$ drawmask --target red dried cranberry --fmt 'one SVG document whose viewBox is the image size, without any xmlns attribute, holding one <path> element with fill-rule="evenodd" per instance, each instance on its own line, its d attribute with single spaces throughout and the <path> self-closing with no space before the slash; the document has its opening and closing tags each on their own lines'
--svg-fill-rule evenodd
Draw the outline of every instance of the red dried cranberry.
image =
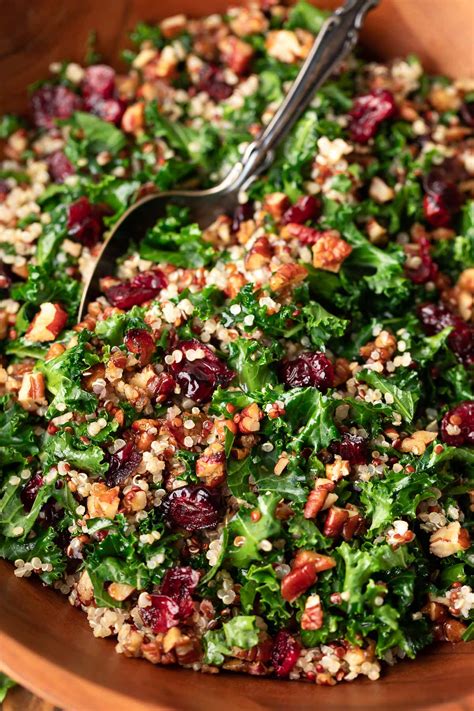
<svg viewBox="0 0 474 711">
<path fill-rule="evenodd" d="M 75 170 L 73 166 L 62 151 L 57 151 L 46 158 L 49 173 L 53 181 L 57 183 L 63 183 L 66 178 L 74 174 Z"/>
<path fill-rule="evenodd" d="M 87 107 L 90 108 L 99 100 L 112 99 L 115 87 L 115 72 L 110 66 L 104 65 L 92 65 L 86 69 L 84 78 L 82 84 L 82 92 L 86 102 Z"/>
<path fill-rule="evenodd" d="M 154 397 L 158 403 L 162 403 L 168 400 L 174 391 L 176 383 L 173 377 L 170 374 L 162 372 L 153 381 L 151 385 Z"/>
<path fill-rule="evenodd" d="M 237 206 L 233 214 L 232 229 L 233 232 L 237 232 L 239 229 L 242 222 L 252 219 L 254 214 L 254 207 L 253 202 L 246 202 L 248 203 L 241 204 Z"/>
<path fill-rule="evenodd" d="M 222 71 L 217 67 L 213 65 L 206 65 L 201 70 L 196 90 L 206 92 L 210 98 L 217 102 L 227 99 L 233 92 L 233 88 L 224 81 Z"/>
<path fill-rule="evenodd" d="M 320 215 L 321 207 L 321 202 L 314 197 L 315 196 L 307 195 L 297 199 L 296 203 L 287 209 L 282 216 L 282 224 L 294 223 L 299 224 L 303 224 L 309 220 L 315 219 Z"/>
<path fill-rule="evenodd" d="M 105 293 L 108 300 L 112 305 L 124 310 L 127 310 L 136 305 L 140 305 L 151 300 L 159 294 L 167 285 L 167 281 L 165 275 L 159 268 L 147 271 L 138 274 L 130 280 L 109 288 Z"/>
<path fill-rule="evenodd" d="M 298 641 L 285 630 L 280 630 L 277 634 L 273 642 L 271 657 L 273 668 L 278 677 L 287 677 L 290 673 L 296 664 L 300 655 L 301 650 L 301 646 Z"/>
<path fill-rule="evenodd" d="M 68 119 L 75 111 L 80 109 L 82 103 L 80 97 L 69 89 L 61 85 L 45 84 L 31 95 L 30 102 L 33 119 L 35 126 L 45 128 L 53 128 L 55 119 Z"/>
<path fill-rule="evenodd" d="M 464 364 L 471 365 L 474 361 L 474 328 L 472 324 L 468 324 L 458 315 L 450 311 L 441 303 L 436 304 L 428 303 L 418 307 L 418 315 L 425 332 L 430 336 L 438 333 L 446 327 L 450 327 L 453 329 L 449 335 L 447 340 L 450 348 Z"/>
<path fill-rule="evenodd" d="M 69 236 L 73 239 L 90 248 L 97 244 L 101 239 L 104 229 L 104 225 L 103 218 L 104 212 L 102 208 L 91 203 L 87 197 L 83 196 L 69 206 L 67 226 Z"/>
<path fill-rule="evenodd" d="M 109 464 L 109 468 L 105 478 L 108 486 L 116 486 L 121 484 L 130 476 L 135 473 L 142 459 L 141 453 L 136 448 L 132 440 L 130 440 L 118 451 L 108 456 Z"/>
<path fill-rule="evenodd" d="M 224 362 L 219 359 L 212 350 L 195 339 L 180 342 L 173 350 L 178 350 L 182 352 L 183 356 L 179 363 L 175 360 L 170 366 L 171 373 L 180 387 L 181 395 L 200 403 L 210 400 L 214 391 L 218 385 L 227 386 L 235 376 L 234 372 L 227 367 Z M 204 353 L 203 357 L 196 358 L 194 354 L 200 351 Z"/>
<path fill-rule="evenodd" d="M 333 386 L 334 382 L 334 369 L 332 363 L 324 353 L 318 352 L 306 352 L 300 354 L 294 360 L 286 359 L 281 363 L 280 370 L 281 376 L 286 385 L 291 388 L 300 387 L 316 387 L 322 392 L 326 392 L 328 388 Z"/>
<path fill-rule="evenodd" d="M 451 224 L 452 216 L 459 211 L 462 201 L 461 197 L 453 178 L 454 172 L 456 168 L 449 161 L 432 170 L 423 178 L 423 185 L 426 193 L 423 200 L 424 215 L 429 224 L 434 227 L 445 227 Z"/>
<path fill-rule="evenodd" d="M 156 348 L 152 335 L 144 329 L 138 328 L 128 330 L 126 334 L 125 333 L 124 344 L 128 351 L 138 356 L 139 364 L 143 366 L 149 363 Z"/>
<path fill-rule="evenodd" d="M 190 485 L 176 489 L 167 495 L 163 501 L 162 505 L 165 516 L 170 525 L 181 528 L 191 532 L 215 527 L 219 521 L 220 516 L 219 512 L 218 499 L 207 489 L 198 485 Z"/>
<path fill-rule="evenodd" d="M 469 445 L 474 445 L 474 401 L 466 401 L 461 403 L 444 415 L 441 424 L 441 437 L 442 441 L 451 446 L 458 447 Z"/>
<path fill-rule="evenodd" d="M 366 143 L 374 136 L 381 122 L 394 116 L 396 112 L 396 105 L 394 97 L 390 91 L 382 89 L 377 89 L 367 94 L 356 98 L 349 114 L 351 119 L 349 126 L 351 138 L 360 143 Z"/>
<path fill-rule="evenodd" d="M 123 115 L 125 111 L 126 105 L 123 101 L 116 99 L 108 99 L 106 100 L 99 100 L 94 106 L 93 111 L 98 117 L 107 122 L 115 125 L 120 126 Z"/>
<path fill-rule="evenodd" d="M 30 479 L 24 487 L 21 492 L 20 497 L 23 504 L 26 510 L 30 511 L 33 505 L 38 493 L 40 488 L 43 486 L 44 482 L 43 477 L 39 473 L 35 473 Z"/>
<path fill-rule="evenodd" d="M 161 593 L 171 598 L 178 604 L 180 617 L 185 618 L 189 617 L 194 611 L 194 607 L 192 599 L 192 595 L 198 585 L 200 577 L 200 573 L 188 566 L 183 567 L 174 567 L 167 570 L 160 588 Z"/>
<path fill-rule="evenodd" d="M 340 441 L 334 442 L 330 445 L 330 449 L 333 453 L 339 455 L 344 460 L 348 460 L 351 464 L 356 465 L 366 464 L 368 460 L 368 450 L 367 441 L 361 436 L 348 433 L 344 433 Z"/>
<path fill-rule="evenodd" d="M 150 594 L 151 606 L 140 608 L 140 614 L 145 625 L 152 628 L 153 633 L 157 634 L 165 632 L 172 627 L 176 626 L 179 622 L 179 606 L 173 599 L 165 595 Z"/>
<path fill-rule="evenodd" d="M 469 101 L 462 104 L 460 109 L 461 117 L 466 126 L 470 127 L 474 127 L 474 101 Z"/>
<path fill-rule="evenodd" d="M 435 279 L 438 273 L 438 266 L 433 260 L 430 253 L 430 242 L 423 236 L 418 242 L 419 247 L 418 256 L 420 260 L 419 266 L 412 268 L 406 267 L 405 269 L 408 277 L 416 284 L 424 284 Z"/>
</svg>

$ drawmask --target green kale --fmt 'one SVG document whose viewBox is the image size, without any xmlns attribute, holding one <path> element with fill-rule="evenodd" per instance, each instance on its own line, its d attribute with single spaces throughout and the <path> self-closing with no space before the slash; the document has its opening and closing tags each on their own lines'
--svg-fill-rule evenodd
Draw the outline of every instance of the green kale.
<svg viewBox="0 0 474 711">
<path fill-rule="evenodd" d="M 0 704 L 2 704 L 6 697 L 9 690 L 15 686 L 16 682 L 5 674 L 0 671 Z"/>
<path fill-rule="evenodd" d="M 202 232 L 197 224 L 187 224 L 189 209 L 171 205 L 167 209 L 167 216 L 158 220 L 155 226 L 147 232 L 140 245 L 140 254 L 142 258 L 158 263 L 172 264 L 177 267 L 201 267 L 209 264 L 215 258 L 215 251 L 213 247 L 202 239 Z"/>
<path fill-rule="evenodd" d="M 393 407 L 400 413 L 407 423 L 411 423 L 414 417 L 419 396 L 419 391 L 399 388 L 393 379 L 381 376 L 373 370 L 368 369 L 364 369 L 357 373 L 357 379 L 368 383 L 371 387 L 379 390 L 382 394 L 391 396 L 393 403 Z"/>
<path fill-rule="evenodd" d="M 80 132 L 81 136 L 79 143 L 81 152 L 87 155 L 92 156 L 104 151 L 115 155 L 125 147 L 126 143 L 126 135 L 112 124 L 90 113 L 78 111 L 74 113 L 70 121 L 72 127 Z M 68 153 L 69 144 L 66 144 L 66 156 L 71 157 Z"/>
<path fill-rule="evenodd" d="M 8 397 L 1 397 L 0 402 L 0 467 L 7 467 L 12 464 L 23 463 L 26 457 L 34 455 L 38 453 L 39 449 L 34 431 L 34 427 L 31 423 L 31 419 L 28 413 L 16 403 L 13 404 Z"/>
<path fill-rule="evenodd" d="M 313 34 L 317 35 L 321 29 L 324 22 L 330 14 L 327 11 L 321 10 L 315 7 L 305 0 L 299 0 L 290 10 L 286 26 L 290 29 L 301 28 L 307 30 Z"/>
<path fill-rule="evenodd" d="M 275 571 L 272 565 L 268 564 L 263 566 L 251 565 L 244 575 L 244 583 L 240 590 L 240 598 L 243 611 L 247 614 L 254 612 L 256 607 L 258 614 L 262 614 L 278 628 L 287 622 L 291 615 L 284 600 L 281 596 L 281 582 L 276 576 Z"/>
<path fill-rule="evenodd" d="M 259 638 L 259 633 L 256 623 L 256 618 L 252 615 L 245 616 L 239 615 L 224 623 L 221 629 L 206 632 L 203 638 L 205 650 L 205 662 L 208 664 L 222 664 L 225 657 L 231 655 L 234 647 L 245 650 L 250 649 L 258 644 Z"/>
<path fill-rule="evenodd" d="M 283 354 L 283 350 L 279 343 L 275 342 L 269 347 L 266 347 L 257 341 L 252 339 L 240 338 L 229 343 L 229 366 L 236 371 L 239 383 L 245 392 L 250 392 L 261 389 L 265 385 L 277 383 L 277 377 L 274 366 L 275 363 L 281 360 Z"/>
<path fill-rule="evenodd" d="M 285 411 L 284 424 L 289 436 L 294 438 L 291 446 L 300 449 L 305 446 L 311 446 L 316 451 L 329 445 L 332 440 L 339 439 L 339 432 L 334 422 L 334 412 L 339 402 L 323 394 L 315 388 L 295 388 L 285 393 L 279 398 L 283 403 Z"/>
<path fill-rule="evenodd" d="M 252 520 L 250 509 L 242 509 L 238 511 L 229 523 L 229 544 L 224 562 L 239 568 L 246 567 L 252 562 L 260 560 L 262 556 L 259 546 L 262 541 L 279 534 L 282 525 L 275 517 L 275 509 L 281 498 L 278 494 L 272 493 L 259 496 L 256 507 L 261 515 L 258 521 Z M 245 542 L 240 546 L 235 546 L 234 541 L 237 536 L 242 536 Z"/>
<path fill-rule="evenodd" d="M 57 533 L 53 527 L 49 527 L 41 532 L 33 538 L 29 537 L 25 540 L 20 541 L 19 539 L 7 538 L 0 539 L 0 557 L 4 558 L 11 561 L 22 560 L 29 563 L 34 558 L 39 558 L 43 564 L 49 564 L 53 567 L 51 571 L 43 571 L 39 573 L 40 579 L 46 584 L 50 585 L 61 578 L 65 572 L 67 559 L 64 553 L 55 541 Z"/>
<path fill-rule="evenodd" d="M 66 461 L 75 469 L 86 472 L 93 475 L 104 475 L 108 470 L 108 463 L 104 461 L 104 451 L 98 446 L 91 443 L 87 444 L 69 432 L 61 431 L 46 438 L 42 455 L 45 470 L 49 469 L 52 465 L 56 464 L 60 461 Z"/>
<path fill-rule="evenodd" d="M 80 286 L 79 282 L 65 275 L 53 274 L 43 267 L 30 265 L 28 277 L 27 281 L 19 285 L 12 288 L 11 294 L 13 299 L 26 302 L 29 308 L 38 307 L 45 302 L 58 302 L 64 306 L 72 317 L 76 315 L 80 299 Z"/>
<path fill-rule="evenodd" d="M 144 313 L 144 309 L 135 305 L 127 313 L 115 314 L 106 319 L 98 322 L 95 329 L 95 335 L 102 341 L 109 346 L 118 346 L 123 344 L 125 334 L 128 330 L 136 328 L 150 330 L 143 319 Z"/>
</svg>

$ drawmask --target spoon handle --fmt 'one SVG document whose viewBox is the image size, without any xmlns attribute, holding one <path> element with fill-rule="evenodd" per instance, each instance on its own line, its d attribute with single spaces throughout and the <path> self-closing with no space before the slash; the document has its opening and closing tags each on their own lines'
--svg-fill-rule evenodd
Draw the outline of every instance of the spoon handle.
<svg viewBox="0 0 474 711">
<path fill-rule="evenodd" d="M 240 164 L 240 170 L 232 175 L 232 189 L 240 187 L 266 165 L 269 154 L 286 136 L 313 99 L 316 91 L 327 79 L 337 65 L 355 47 L 366 13 L 378 4 L 380 0 L 346 0 L 345 4 L 340 7 L 327 19 L 317 37 L 311 50 L 290 90 L 268 125 L 259 137 L 248 146 Z"/>
</svg>

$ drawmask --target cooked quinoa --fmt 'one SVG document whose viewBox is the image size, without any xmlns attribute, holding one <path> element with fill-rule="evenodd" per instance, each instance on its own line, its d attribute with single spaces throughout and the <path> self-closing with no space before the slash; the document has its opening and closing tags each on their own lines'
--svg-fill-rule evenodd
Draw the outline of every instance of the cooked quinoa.
<svg viewBox="0 0 474 711">
<path fill-rule="evenodd" d="M 96 58 L 86 66 L 65 62 L 51 66 L 51 78 L 33 88 L 27 117 L 4 116 L 0 123 L 5 155 L 0 174 L 1 399 L 0 428 L 0 555 L 12 562 L 16 577 L 36 575 L 85 613 L 95 637 L 115 637 L 118 653 L 216 674 L 221 669 L 332 685 L 361 675 L 377 680 L 384 663 L 414 656 L 434 640 L 460 641 L 474 638 L 473 554 L 470 542 L 474 504 L 474 323 L 474 82 L 426 76 L 416 56 L 381 65 L 351 56 L 318 93 L 267 171 L 242 192 L 238 208 L 207 226 L 194 225 L 185 209 L 172 205 L 141 243 L 130 247 L 80 324 L 76 323 L 81 286 L 113 224 L 140 196 L 178 186 L 209 187 L 224 177 L 278 108 L 326 15 L 302 1 L 290 9 L 271 0 L 197 20 L 178 15 L 155 25 L 140 24 L 132 36 L 136 50 L 125 53 L 129 71 L 120 75 Z"/>
</svg>

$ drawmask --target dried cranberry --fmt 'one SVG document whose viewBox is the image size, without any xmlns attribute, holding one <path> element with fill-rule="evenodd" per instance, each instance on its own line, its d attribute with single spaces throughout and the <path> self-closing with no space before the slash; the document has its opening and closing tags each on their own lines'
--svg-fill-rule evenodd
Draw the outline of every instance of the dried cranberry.
<svg viewBox="0 0 474 711">
<path fill-rule="evenodd" d="M 108 99 L 106 100 L 99 100 L 94 106 L 93 111 L 98 117 L 107 122 L 115 125 L 120 126 L 123 115 L 125 111 L 126 105 L 123 101 L 116 99 Z"/>
<path fill-rule="evenodd" d="M 165 595 L 150 594 L 151 606 L 140 608 L 140 614 L 145 625 L 152 628 L 153 633 L 157 634 L 165 632 L 172 627 L 176 626 L 179 622 L 179 606 L 173 599 Z"/>
<path fill-rule="evenodd" d="M 75 170 L 73 166 L 62 151 L 57 151 L 46 158 L 49 173 L 53 181 L 57 183 L 63 183 L 66 178 L 74 174 Z"/>
<path fill-rule="evenodd" d="M 233 88 L 224 81 L 222 71 L 214 65 L 206 65 L 201 70 L 196 90 L 206 92 L 210 98 L 217 102 L 227 99 L 233 92 Z"/>
<path fill-rule="evenodd" d="M 374 136 L 381 122 L 394 116 L 396 112 L 396 105 L 394 97 L 390 91 L 382 89 L 377 89 L 367 94 L 356 98 L 349 114 L 350 118 L 349 128 L 352 139 L 360 143 L 366 143 Z"/>
<path fill-rule="evenodd" d="M 104 225 L 103 218 L 104 212 L 102 208 L 91 203 L 87 197 L 83 196 L 69 206 L 67 226 L 69 236 L 73 239 L 90 248 L 97 244 L 101 239 L 104 229 Z"/>
<path fill-rule="evenodd" d="M 130 440 L 118 451 L 108 456 L 109 464 L 109 468 L 105 478 L 108 486 L 116 486 L 121 484 L 130 476 L 135 473 L 142 459 L 141 453 L 136 448 L 132 440 Z"/>
<path fill-rule="evenodd" d="M 430 253 L 430 242 L 423 236 L 418 242 L 419 249 L 417 256 L 419 257 L 420 263 L 416 268 L 406 267 L 406 273 L 413 283 L 418 284 L 424 284 L 435 279 L 438 273 L 438 266 L 433 260 Z"/>
<path fill-rule="evenodd" d="M 176 386 L 176 382 L 170 374 L 162 372 L 152 381 L 151 385 L 154 399 L 155 398 L 158 403 L 162 403 L 167 401 L 173 393 Z"/>
<path fill-rule="evenodd" d="M 200 573 L 188 566 L 183 567 L 174 567 L 167 570 L 160 588 L 160 592 L 174 600 L 178 604 L 180 617 L 184 618 L 188 617 L 193 613 L 194 607 L 192 599 L 192 595 L 198 585 L 200 577 Z"/>
<path fill-rule="evenodd" d="M 125 334 L 124 343 L 128 351 L 138 356 L 139 364 L 143 366 L 149 363 L 156 348 L 152 335 L 144 329 L 138 328 L 131 329 Z"/>
<path fill-rule="evenodd" d="M 432 170 L 423 178 L 423 184 L 425 191 L 425 195 L 423 201 L 423 208 L 425 217 L 431 226 L 436 227 L 447 227 L 451 222 L 452 216 L 459 211 L 462 201 L 460 194 L 454 181 L 453 180 L 455 168 L 450 161 Z"/>
<path fill-rule="evenodd" d="M 306 352 L 300 354 L 294 360 L 287 359 L 283 360 L 280 367 L 281 376 L 286 385 L 291 388 L 300 387 L 316 387 L 322 392 L 326 392 L 328 388 L 333 386 L 334 382 L 334 369 L 332 363 L 324 353 L 318 352 Z"/>
<path fill-rule="evenodd" d="M 210 400 L 214 391 L 218 385 L 227 386 L 235 376 L 234 372 L 227 367 L 224 362 L 219 359 L 212 350 L 195 339 L 180 342 L 173 350 L 181 351 L 182 357 L 178 363 L 175 359 L 170 368 L 172 374 L 180 388 L 181 395 L 200 403 Z"/>
<path fill-rule="evenodd" d="M 460 316 L 450 311 L 441 303 L 436 304 L 432 303 L 422 304 L 418 309 L 418 315 L 425 332 L 430 336 L 438 333 L 445 328 L 450 327 L 453 329 L 449 335 L 447 341 L 450 348 L 464 364 L 471 365 L 474 361 L 474 326 L 465 322 Z"/>
<path fill-rule="evenodd" d="M 441 424 L 441 437 L 442 441 L 451 446 L 458 447 L 469 445 L 474 445 L 474 401 L 466 401 L 461 403 L 444 415 Z"/>
<path fill-rule="evenodd" d="M 462 104 L 460 109 L 461 117 L 464 123 L 469 127 L 474 127 L 474 101 L 469 101 Z"/>
<path fill-rule="evenodd" d="M 296 203 L 287 209 L 282 216 L 282 224 L 294 223 L 299 224 L 303 224 L 309 220 L 315 219 L 320 215 L 321 207 L 321 202 L 311 195 L 306 195 L 297 199 Z"/>
<path fill-rule="evenodd" d="M 82 84 L 82 92 L 86 102 L 87 107 L 90 108 L 99 100 L 112 99 L 115 87 L 115 72 L 110 66 L 104 65 L 92 65 L 86 69 L 84 78 Z"/>
<path fill-rule="evenodd" d="M 334 442 L 330 445 L 330 449 L 333 453 L 339 455 L 344 460 L 348 460 L 351 464 L 356 465 L 366 464 L 368 460 L 368 450 L 367 441 L 361 436 L 348 433 L 344 433 L 340 441 Z"/>
<path fill-rule="evenodd" d="M 207 489 L 198 485 L 190 485 L 176 489 L 167 495 L 162 505 L 165 516 L 169 523 L 173 526 L 179 527 L 191 532 L 215 527 L 219 521 L 220 516 L 219 513 L 218 498 Z"/>
<path fill-rule="evenodd" d="M 30 102 L 33 119 L 35 126 L 45 128 L 53 128 L 55 119 L 68 119 L 77 110 L 81 108 L 81 98 L 69 89 L 61 85 L 44 84 L 35 92 L 31 95 Z"/>
<path fill-rule="evenodd" d="M 43 486 L 44 482 L 43 477 L 39 473 L 35 473 L 30 479 L 24 487 L 21 492 L 20 497 L 23 504 L 26 510 L 30 511 L 33 505 L 38 493 L 40 488 Z"/>
<path fill-rule="evenodd" d="M 239 229 L 242 222 L 252 219 L 254 214 L 254 207 L 253 202 L 249 202 L 242 204 L 238 205 L 234 211 L 232 223 L 232 231 L 236 233 Z"/>
<path fill-rule="evenodd" d="M 149 271 L 141 272 L 130 280 L 109 288 L 105 293 L 108 300 L 112 305 L 124 310 L 127 310 L 136 305 L 140 305 L 151 300 L 159 294 L 167 285 L 167 281 L 163 272 L 160 269 L 156 268 Z"/>
<path fill-rule="evenodd" d="M 290 673 L 296 664 L 300 655 L 301 650 L 301 646 L 298 641 L 285 630 L 280 630 L 277 634 L 273 642 L 271 657 L 273 667 L 278 677 L 287 677 Z"/>
</svg>

